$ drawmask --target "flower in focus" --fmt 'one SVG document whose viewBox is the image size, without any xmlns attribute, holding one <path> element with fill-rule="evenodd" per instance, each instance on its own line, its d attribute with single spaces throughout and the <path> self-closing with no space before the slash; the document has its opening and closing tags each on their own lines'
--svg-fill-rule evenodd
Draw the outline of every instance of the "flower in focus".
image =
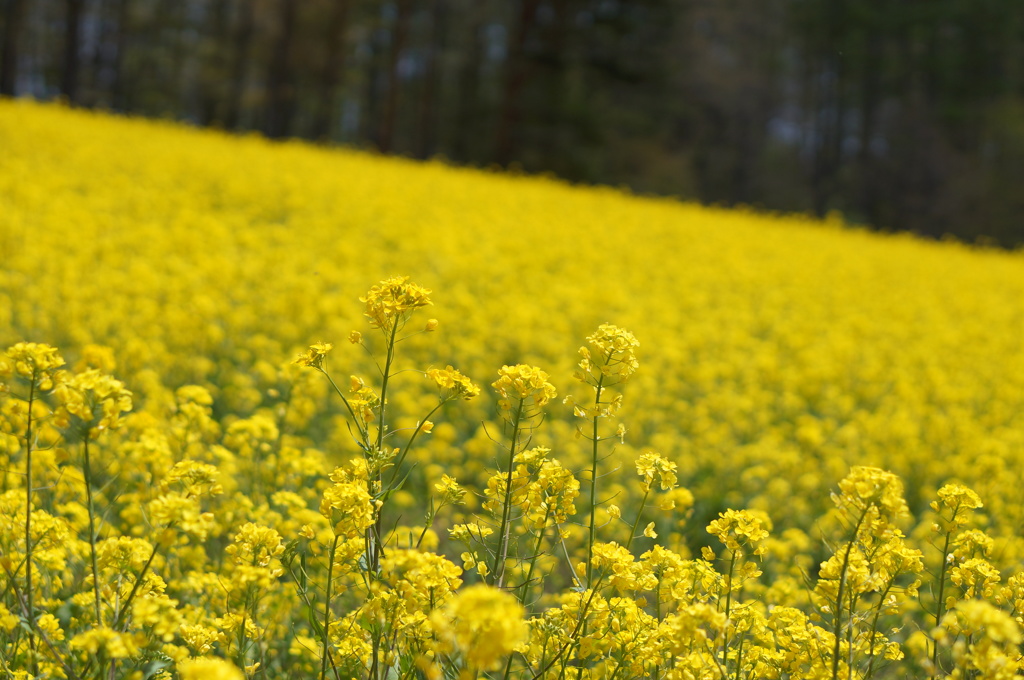
<svg viewBox="0 0 1024 680">
<path fill-rule="evenodd" d="M 409 282 L 409 277 L 394 277 L 384 280 L 374 286 L 359 300 L 366 304 L 366 313 L 372 327 L 390 332 L 402 326 L 411 312 L 421 307 L 431 305 L 430 290 Z"/>
<path fill-rule="evenodd" d="M 581 347 L 579 351 L 581 358 L 575 376 L 579 381 L 595 384 L 600 380 L 606 386 L 627 381 L 636 371 L 639 365 L 635 352 L 639 344 L 633 334 L 626 330 L 610 324 L 602 324 L 587 340 L 588 345 Z"/>
<path fill-rule="evenodd" d="M 744 510 L 729 510 L 719 514 L 719 518 L 711 522 L 707 528 L 708 533 L 714 535 L 731 551 L 735 554 L 742 553 L 745 546 L 749 546 L 752 554 L 762 555 L 765 549 L 763 543 L 769 537 L 769 532 L 764 528 L 761 520 L 751 512 Z"/>
<path fill-rule="evenodd" d="M 555 387 L 548 381 L 549 375 L 539 368 L 523 364 L 512 366 L 503 366 L 499 371 L 499 378 L 491 385 L 499 394 L 499 407 L 502 411 L 509 412 L 513 411 L 513 402 L 517 402 L 522 406 L 523 412 L 530 413 L 531 407 L 540 409 L 556 396 Z"/>
<path fill-rule="evenodd" d="M 674 488 L 677 484 L 676 465 L 657 453 L 649 452 L 640 455 L 636 462 L 637 473 L 642 477 L 645 491 L 650 490 L 656 479 L 660 486 L 661 490 L 666 491 Z"/>
</svg>

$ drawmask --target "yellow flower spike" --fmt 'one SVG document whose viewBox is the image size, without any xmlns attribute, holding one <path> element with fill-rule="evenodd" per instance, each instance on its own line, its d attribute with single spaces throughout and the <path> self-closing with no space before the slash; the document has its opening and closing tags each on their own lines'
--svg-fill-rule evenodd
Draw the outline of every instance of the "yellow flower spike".
<svg viewBox="0 0 1024 680">
<path fill-rule="evenodd" d="M 43 390 L 50 390 L 53 386 L 53 378 L 56 370 L 66 363 L 56 347 L 40 343 L 21 342 L 10 347 L 6 350 L 0 363 L 0 376 L 12 374 L 25 380 L 36 381 L 36 386 Z"/>
<path fill-rule="evenodd" d="M 96 369 L 89 370 L 62 378 L 56 386 L 55 391 L 60 407 L 55 415 L 56 422 L 63 427 L 72 427 L 81 435 L 89 434 L 93 437 L 101 431 L 117 429 L 121 423 L 121 414 L 132 410 L 132 393 L 125 388 L 122 382 Z"/>
<path fill-rule="evenodd" d="M 499 408 L 507 414 L 521 403 L 527 414 L 535 413 L 534 409 L 540 409 L 557 396 L 555 387 L 550 383 L 548 374 L 539 368 L 523 364 L 512 366 L 503 366 L 499 371 L 499 377 L 492 385 L 499 397 Z"/>
<path fill-rule="evenodd" d="M 371 326 L 389 334 L 404 325 L 410 313 L 416 309 L 433 304 L 429 298 L 430 290 L 409 282 L 409 277 L 393 277 L 384 280 L 369 290 L 365 296 L 359 298 L 366 306 L 366 316 L 370 321 Z"/>
</svg>

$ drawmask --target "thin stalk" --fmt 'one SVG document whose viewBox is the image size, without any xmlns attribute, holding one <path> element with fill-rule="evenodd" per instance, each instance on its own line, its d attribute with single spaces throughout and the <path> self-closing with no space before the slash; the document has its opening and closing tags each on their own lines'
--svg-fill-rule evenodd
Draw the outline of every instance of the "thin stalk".
<svg viewBox="0 0 1024 680">
<path fill-rule="evenodd" d="M 600 441 L 598 428 L 599 418 L 597 414 L 601 401 L 604 377 L 602 373 L 595 388 L 595 413 L 592 424 L 592 456 L 590 502 L 590 513 L 587 570 L 587 583 L 590 588 L 593 576 L 593 550 L 596 539 L 597 482 L 598 452 L 598 446 Z"/>
<path fill-rule="evenodd" d="M 392 327 L 388 340 L 385 364 L 382 374 L 380 405 L 377 440 L 377 448 L 382 449 L 385 431 L 385 411 L 386 397 L 390 375 L 390 370 L 394 359 L 396 342 L 395 341 L 398 328 L 398 324 L 396 322 Z"/>
<path fill-rule="evenodd" d="M 731 611 L 731 600 L 733 588 L 733 578 L 735 570 L 736 559 L 736 555 L 735 551 L 730 551 L 731 555 L 727 582 L 726 586 L 727 588 L 725 610 L 726 621 L 723 633 L 722 661 L 724 665 L 728 665 L 729 623 L 729 618 Z"/>
<path fill-rule="evenodd" d="M 735 670 L 734 680 L 740 680 L 741 669 L 742 667 L 743 649 L 744 643 L 746 638 L 741 638 L 740 643 L 738 649 L 736 665 Z"/>
<path fill-rule="evenodd" d="M 663 573 L 659 575 L 658 583 L 655 588 L 655 618 L 658 623 L 662 622 L 660 591 L 661 593 L 661 577 Z M 654 667 L 653 680 L 660 680 L 660 671 L 661 665 L 660 662 Z"/>
<path fill-rule="evenodd" d="M 496 585 L 502 587 L 504 580 L 504 566 L 507 554 L 509 539 L 512 492 L 512 482 L 514 471 L 514 462 L 519 436 L 524 407 L 524 401 L 521 397 L 512 420 L 512 432 L 508 463 L 505 494 L 503 505 L 498 547 L 495 553 L 495 561 L 490 574 L 490 585 Z"/>
<path fill-rule="evenodd" d="M 846 575 L 849 564 L 850 555 L 860 527 L 868 512 L 866 507 L 855 526 L 845 551 L 836 600 L 836 608 L 834 620 L 834 636 L 835 640 L 833 652 L 832 676 L 833 680 L 838 680 L 839 666 L 839 654 L 841 642 L 840 632 L 842 615 L 842 605 L 846 581 Z"/>
<path fill-rule="evenodd" d="M 32 415 L 36 383 L 36 372 L 34 371 L 30 380 L 26 430 L 26 515 L 25 520 L 26 584 L 27 613 L 29 628 L 29 643 L 32 675 L 38 674 L 36 655 L 34 597 L 32 579 L 32 558 L 31 523 L 33 487 L 32 468 L 32 452 L 33 448 L 32 431 Z"/>
<path fill-rule="evenodd" d="M 332 544 L 329 554 L 329 558 L 323 620 L 323 652 L 321 660 L 321 665 L 320 680 L 325 680 L 327 672 L 329 649 L 329 632 L 331 595 L 334 563 L 339 536 L 336 535 Z"/>
<path fill-rule="evenodd" d="M 874 654 L 874 635 L 879 629 L 879 619 L 882 614 L 882 610 L 890 591 L 896 583 L 896 577 L 893 577 L 879 599 L 879 606 L 874 607 L 874 616 L 871 620 L 871 642 L 867 649 L 868 662 L 867 663 L 867 670 L 864 674 L 865 680 L 869 679 L 874 671 L 874 658 L 876 658 L 876 654 Z"/>
<path fill-rule="evenodd" d="M 643 498 L 635 520 L 632 526 L 629 537 L 625 546 L 626 549 L 629 550 L 633 541 L 637 534 L 636 533 L 650 493 L 650 489 L 649 487 L 645 490 L 645 494 Z"/>
<path fill-rule="evenodd" d="M 550 506 L 546 511 L 542 527 L 538 535 L 538 540 L 532 555 L 526 578 L 521 586 L 523 591 L 519 598 L 521 603 L 525 608 L 535 567 L 543 542 L 548 520 L 551 512 Z"/>
<path fill-rule="evenodd" d="M 127 618 L 130 611 L 130 606 L 138 592 L 143 582 L 145 575 L 152 564 L 157 554 L 159 542 L 155 542 L 153 546 L 151 553 L 147 561 L 138 575 L 132 589 L 129 593 L 116 618 L 113 627 L 116 630 L 127 622 Z M 174 525 L 173 521 L 164 530 L 171 529 Z"/>
<path fill-rule="evenodd" d="M 246 668 L 245 657 L 246 652 L 245 643 L 245 626 L 248 610 L 251 588 L 246 591 L 245 602 L 243 606 L 242 617 L 237 640 L 238 650 L 236 660 L 236 664 L 241 668 Z"/>
<path fill-rule="evenodd" d="M 413 432 L 408 441 L 394 463 L 393 472 L 388 485 L 389 489 L 393 487 L 401 466 L 405 459 L 412 445 L 422 430 L 427 421 L 449 400 L 445 399 L 437 404 L 419 423 Z"/>
<path fill-rule="evenodd" d="M 100 593 L 99 588 L 99 573 L 97 564 L 96 547 L 95 515 L 92 491 L 92 481 L 89 448 L 90 437 L 87 431 L 83 441 L 84 463 L 83 471 L 87 495 L 87 505 L 89 524 L 89 538 L 91 565 L 94 582 L 94 610 L 97 626 L 102 626 Z"/>
<path fill-rule="evenodd" d="M 854 652 L 854 628 L 853 623 L 856 610 L 856 606 L 860 596 L 855 596 L 851 600 L 849 611 L 849 619 L 850 623 L 847 629 L 847 640 L 848 644 L 847 661 L 848 666 L 847 671 L 847 680 L 853 680 L 853 670 L 854 662 L 853 658 Z"/>
<path fill-rule="evenodd" d="M 398 328 L 398 320 L 394 319 L 392 324 L 387 343 L 387 351 L 385 363 L 382 373 L 378 426 L 375 450 L 379 454 L 383 452 L 385 429 L 386 398 L 393 360 L 395 356 L 396 336 Z M 381 543 L 382 513 L 378 508 L 374 523 L 367 531 L 366 541 L 368 548 L 368 570 L 371 575 L 376 575 L 379 570 L 380 560 L 383 550 Z M 374 630 L 372 653 L 371 678 L 377 679 L 380 659 L 380 634 Z M 368 489 L 373 497 L 382 492 L 383 476 L 379 470 L 376 474 L 376 479 L 372 481 L 376 488 Z"/>
<path fill-rule="evenodd" d="M 342 401 L 349 413 L 352 420 L 356 425 L 364 442 L 368 444 L 368 434 L 365 429 L 365 425 L 360 417 L 356 413 L 343 392 L 334 381 L 330 374 L 321 369 L 321 371 L 328 380 L 330 384 Z"/>
<path fill-rule="evenodd" d="M 936 614 L 935 616 L 936 624 L 936 628 L 940 626 L 943 613 L 944 597 L 944 588 L 946 579 L 948 551 L 951 539 L 951 531 L 947 531 L 946 533 L 941 562 Z M 939 671 L 938 662 L 938 643 L 934 640 L 933 647 L 932 663 L 933 667 L 932 679 L 938 678 Z M 953 519 L 955 522 L 956 511 L 954 511 Z"/>
</svg>

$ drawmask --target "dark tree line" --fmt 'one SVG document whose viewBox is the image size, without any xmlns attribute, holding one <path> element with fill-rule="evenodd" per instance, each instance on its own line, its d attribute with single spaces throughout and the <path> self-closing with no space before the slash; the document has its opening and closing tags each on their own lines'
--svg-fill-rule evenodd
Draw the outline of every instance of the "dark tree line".
<svg viewBox="0 0 1024 680">
<path fill-rule="evenodd" d="M 528 171 L 549 171 L 572 180 L 608 183 L 728 205 L 745 204 L 777 210 L 840 211 L 850 219 L 880 228 L 1024 244 L 1024 3 L 1019 0 L 0 0 L 0 95 L 63 98 L 75 105 L 187 120 L 197 124 L 362 146 L 422 158 L 440 154 L 460 163 L 522 167 Z"/>
</svg>

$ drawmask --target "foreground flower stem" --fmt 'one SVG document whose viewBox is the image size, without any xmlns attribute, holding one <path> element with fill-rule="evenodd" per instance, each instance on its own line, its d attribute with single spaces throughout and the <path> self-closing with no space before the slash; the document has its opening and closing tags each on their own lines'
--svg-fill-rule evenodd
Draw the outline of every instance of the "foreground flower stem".
<svg viewBox="0 0 1024 680">
<path fill-rule="evenodd" d="M 89 538 L 91 565 L 94 583 L 94 612 L 97 626 L 102 626 L 100 593 L 99 588 L 99 575 L 97 563 L 96 548 L 95 515 L 92 491 L 92 483 L 89 447 L 89 436 L 87 432 L 83 440 L 84 467 L 83 472 L 86 488 L 89 525 Z"/>
<path fill-rule="evenodd" d="M 38 623 L 33 622 L 34 631 L 53 656 L 61 666 L 68 680 L 80 680 L 79 676 L 74 672 L 65 659 L 57 650 L 44 631 L 38 628 Z M 15 576 L 19 568 L 15 568 L 13 573 L 0 561 L 0 568 L 3 569 L 20 609 L 25 613 L 27 620 L 27 598 L 23 598 L 18 588 L 15 580 Z"/>
<path fill-rule="evenodd" d="M 115 619 L 113 627 L 116 630 L 127 623 L 127 618 L 130 611 L 130 607 L 142 584 L 145 576 L 151 566 L 157 555 L 159 542 L 154 542 L 149 557 L 137 576 L 132 589 L 122 605 L 118 614 Z M 175 524 L 172 522 L 165 527 L 164 531 L 172 530 Z"/>
<path fill-rule="evenodd" d="M 33 440 L 32 435 L 32 416 L 36 382 L 36 376 L 34 373 L 29 383 L 29 395 L 27 409 L 26 440 L 26 515 L 25 519 L 26 581 L 26 594 L 27 616 L 29 628 L 29 643 L 32 675 L 36 675 L 38 671 L 36 656 L 35 621 L 32 576 L 32 557 L 33 549 L 31 537 L 31 523 L 33 490 L 32 463 Z"/>
<path fill-rule="evenodd" d="M 840 633 L 842 614 L 842 604 L 845 593 L 846 579 L 850 556 L 860 527 L 868 513 L 870 506 L 863 511 L 854 528 L 850 539 L 847 544 L 843 560 L 837 592 L 834 622 L 834 645 L 832 663 L 832 680 L 838 680 L 839 674 L 839 656 L 842 637 Z"/>
<path fill-rule="evenodd" d="M 83 437 L 83 451 L 84 459 L 83 474 L 86 486 L 89 527 L 89 539 L 91 566 L 94 583 L 94 612 L 97 628 L 103 625 L 101 610 L 99 575 L 96 552 L 95 510 L 92 492 L 92 481 L 89 448 L 90 437 L 88 430 Z M 98 677 L 102 678 L 106 666 L 105 661 L 101 655 L 99 663 Z"/>
<path fill-rule="evenodd" d="M 596 524 L 598 472 L 598 446 L 600 441 L 598 428 L 599 418 L 598 412 L 601 402 L 604 376 L 602 375 L 598 380 L 596 387 L 595 406 L 595 414 L 593 418 L 592 439 L 592 464 L 591 468 L 590 513 L 587 570 L 586 576 L 588 587 L 591 587 L 593 576 L 593 550 L 596 539 Z"/>
<path fill-rule="evenodd" d="M 512 496 L 512 485 L 514 470 L 514 463 L 516 452 L 518 446 L 524 407 L 524 399 L 520 398 L 512 420 L 512 429 L 511 442 L 509 450 L 508 469 L 505 486 L 505 494 L 502 511 L 502 517 L 499 534 L 499 541 L 495 555 L 495 561 L 489 577 L 488 583 L 502 588 L 504 581 L 504 567 L 507 556 L 509 539 Z"/>
<path fill-rule="evenodd" d="M 869 680 L 872 676 L 877 655 L 875 652 L 876 646 L 875 635 L 878 630 L 878 623 L 887 597 L 895 584 L 895 579 L 889 581 L 885 589 L 879 597 L 878 604 L 875 608 L 870 631 L 870 643 L 868 655 L 869 662 L 864 677 Z"/>
<path fill-rule="evenodd" d="M 947 529 L 943 548 L 939 579 L 939 587 L 936 605 L 937 607 L 935 617 L 936 627 L 941 626 L 943 611 L 945 583 L 948 563 L 947 561 L 952 531 Z M 938 653 L 938 641 L 933 641 L 932 668 L 932 678 L 939 678 Z M 952 516 L 955 523 L 959 506 L 954 511 Z"/>
<path fill-rule="evenodd" d="M 330 653 L 329 648 L 329 625 L 330 623 L 333 570 L 338 542 L 340 537 L 336 535 L 333 540 L 329 554 L 323 621 L 323 652 L 321 660 L 321 665 L 320 680 L 325 680 Z"/>
<path fill-rule="evenodd" d="M 722 662 L 724 666 L 728 666 L 728 655 L 729 633 L 728 628 L 731 609 L 731 603 L 733 587 L 733 583 L 736 561 L 736 551 L 732 549 L 729 565 L 728 576 L 726 582 L 726 586 L 727 590 L 726 595 L 725 611 L 726 623 L 723 633 Z"/>
<path fill-rule="evenodd" d="M 391 327 L 387 345 L 387 353 L 383 370 L 380 396 L 378 429 L 375 448 L 379 455 L 383 451 L 386 431 L 385 426 L 386 399 L 391 370 L 395 355 L 396 337 L 399 323 L 395 322 Z M 371 550 L 369 557 L 369 566 L 371 575 L 378 573 L 383 549 L 381 542 L 382 516 L 378 508 L 375 523 L 367 530 L 372 534 L 367 537 Z M 378 472 L 376 482 L 377 489 L 369 489 L 372 496 L 382 492 L 383 477 L 382 473 Z M 377 656 L 375 652 L 374 657 L 374 666 L 377 662 Z"/>
</svg>

